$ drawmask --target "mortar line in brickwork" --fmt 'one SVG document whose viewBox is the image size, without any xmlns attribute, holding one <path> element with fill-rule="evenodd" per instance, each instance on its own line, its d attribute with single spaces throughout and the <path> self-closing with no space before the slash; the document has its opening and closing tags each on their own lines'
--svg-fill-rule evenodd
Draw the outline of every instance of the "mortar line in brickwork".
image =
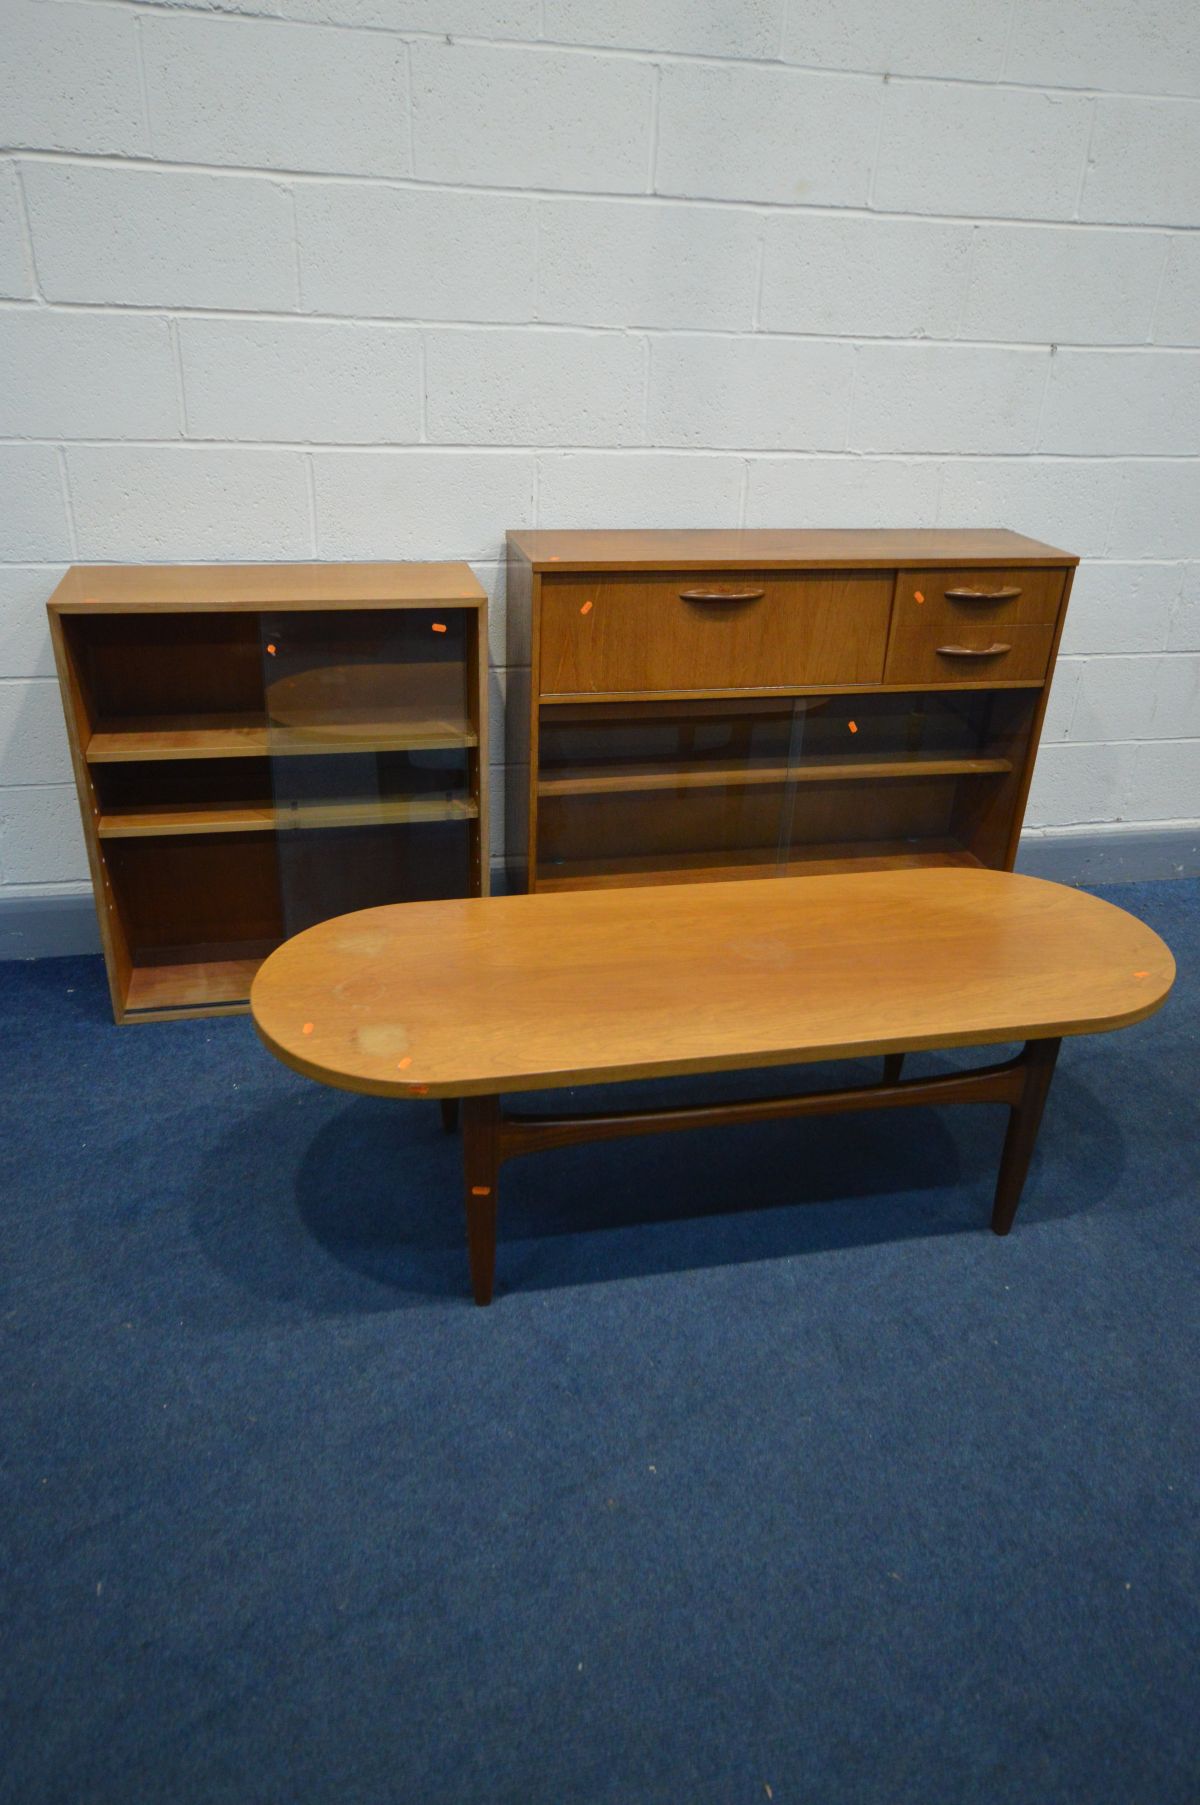
<svg viewBox="0 0 1200 1805">
<path fill-rule="evenodd" d="M 66 448 L 60 444 L 56 448 L 56 458 L 68 532 L 72 563 L 78 562 L 80 554 L 66 459 Z"/>
<path fill-rule="evenodd" d="M 305 457 L 306 486 L 310 523 L 310 545 L 313 558 L 318 559 L 320 555 L 320 549 L 317 499 L 313 458 L 311 452 Z"/>
<path fill-rule="evenodd" d="M 300 313 L 304 313 L 304 294 L 302 260 L 300 250 L 299 216 L 296 196 L 294 187 L 290 186 L 286 190 L 291 230 L 291 239 L 293 274 L 295 289 L 295 310 Z"/>
<path fill-rule="evenodd" d="M 655 325 L 638 322 L 604 325 L 567 320 L 470 320 L 274 309 L 242 309 L 195 306 L 172 302 L 46 301 L 39 296 L 36 301 L 20 297 L 0 298 L 0 312 L 125 315 L 304 325 L 308 323 L 382 327 L 412 332 L 572 334 L 615 339 L 630 337 L 706 338 L 744 342 L 748 339 L 834 345 L 892 346 L 902 351 L 932 348 L 1034 353 L 1046 349 L 1046 341 L 949 337 L 911 337 L 877 333 L 809 333 L 777 329 Z M 1065 337 L 1056 340 L 1059 350 L 1101 355 L 1185 356 L 1200 353 L 1200 344 L 1073 340 Z"/>
<path fill-rule="evenodd" d="M 598 58 L 641 63 L 653 60 L 685 66 L 700 65 L 723 69 L 760 69 L 785 75 L 805 75 L 844 80 L 878 79 L 880 69 L 786 61 L 777 56 L 730 55 L 713 51 L 659 50 L 650 45 L 632 46 L 558 40 L 543 35 L 531 38 L 479 35 L 454 31 L 452 48 L 488 49 L 581 57 L 593 62 Z M 361 33 L 399 39 L 407 45 L 422 41 L 445 46 L 446 28 L 393 27 L 366 22 L 347 25 L 316 19 L 297 19 L 274 13 L 222 13 L 215 18 L 210 6 L 181 5 L 178 0 L 138 0 L 137 11 L 146 16 L 191 17 L 199 24 L 271 25 L 300 30 L 334 31 L 348 36 Z M 1029 82 L 1009 78 L 951 74 L 905 72 L 892 78 L 897 81 L 1059 95 L 1101 95 L 1105 98 L 1190 101 L 1194 97 L 1143 90 L 1098 89 L 1093 85 Z M 125 10 L 129 0 L 84 0 L 84 4 L 112 6 Z"/>
<path fill-rule="evenodd" d="M 1040 449 L 1044 417 L 1055 363 L 1057 347 L 1051 343 L 1049 350 L 1033 435 L 1033 444 L 1035 449 Z"/>
<path fill-rule="evenodd" d="M 1148 339 L 1153 342 L 1159 313 L 1173 241 L 1168 235 L 1165 240 L 1155 297 L 1152 305 Z"/>
<path fill-rule="evenodd" d="M 23 256 L 33 291 L 34 300 L 40 302 L 44 301 L 38 276 L 28 205 L 22 171 L 19 162 L 13 161 L 12 170 L 17 192 L 17 209 Z"/>
<path fill-rule="evenodd" d="M 1097 101 L 1093 96 L 1091 103 L 1087 138 L 1079 181 L 1076 192 L 1074 218 L 1078 221 L 1083 204 L 1091 165 L 1092 149 L 1099 112 Z"/>
<path fill-rule="evenodd" d="M 1015 31 L 1015 25 L 1020 4 L 1020 0 L 1010 0 L 1010 7 L 1005 35 L 1005 41 L 997 81 L 1006 81 L 1008 77 L 1008 71 Z"/>
<path fill-rule="evenodd" d="M 881 77 L 874 146 L 868 173 L 867 208 L 873 216 L 875 212 L 875 188 L 881 158 L 886 112 L 887 93 L 890 79 L 886 73 Z"/>
<path fill-rule="evenodd" d="M 138 81 L 147 146 L 151 155 L 155 154 L 154 137 L 145 62 L 145 57 L 141 15 L 134 13 L 134 42 Z"/>
<path fill-rule="evenodd" d="M 659 134 L 659 128 L 662 68 L 660 63 L 655 63 L 653 70 L 653 80 L 650 99 L 650 121 L 648 137 L 648 167 L 646 187 L 648 194 L 653 195 L 656 189 L 656 174 Z"/>
<path fill-rule="evenodd" d="M 171 349 L 171 354 L 181 432 L 186 440 L 189 435 L 189 428 L 183 370 L 178 318 L 168 318 L 167 322 Z"/>
<path fill-rule="evenodd" d="M 857 396 L 859 353 L 856 345 L 851 354 L 850 385 L 846 413 L 845 439 L 842 449 L 845 453 L 850 451 L 853 434 L 855 400 Z"/>
<path fill-rule="evenodd" d="M 405 43 L 404 63 L 408 107 L 407 116 L 410 169 L 415 173 L 417 165 L 415 126 L 415 86 L 411 43 Z"/>
<path fill-rule="evenodd" d="M 961 293 L 955 336 L 956 342 L 970 342 L 962 339 L 961 332 L 970 299 L 979 229 L 977 225 L 972 228 L 968 245 L 963 285 Z"/>
<path fill-rule="evenodd" d="M 1011 462 L 1105 466 L 1116 464 L 1192 465 L 1200 462 L 1200 453 L 1126 453 L 1088 454 L 1047 450 L 957 449 L 952 447 L 884 448 L 861 446 L 779 448 L 740 444 L 698 447 L 663 442 L 614 444 L 599 442 L 576 444 L 536 442 L 493 443 L 476 439 L 407 444 L 384 440 L 323 441 L 268 438 L 123 438 L 86 436 L 65 438 L 61 433 L 53 436 L 0 435 L 0 446 L 7 448 L 57 447 L 120 450 L 182 450 L 221 453 L 289 452 L 398 457 L 426 455 L 512 457 L 587 456 L 630 457 L 664 456 L 719 460 L 749 457 L 760 463 L 861 462 L 867 461 L 921 464 Z"/>
<path fill-rule="evenodd" d="M 762 333 L 761 324 L 762 297 L 765 277 L 766 247 L 765 219 L 759 234 L 756 249 L 756 267 L 754 283 L 754 294 L 752 320 L 752 333 L 758 336 L 769 336 Z"/>
<path fill-rule="evenodd" d="M 1169 221 L 1081 220 L 1066 216 L 1023 216 L 871 208 L 863 203 L 807 203 L 750 198 L 612 189 L 579 189 L 462 181 L 442 182 L 426 178 L 256 165 L 241 165 L 17 146 L 8 146 L 2 155 L 25 161 L 75 164 L 159 174 L 199 174 L 236 180 L 286 181 L 502 197 L 654 206 L 707 207 L 732 211 L 844 217 L 911 222 L 1158 233 L 1200 231 L 1200 224 Z"/>
</svg>

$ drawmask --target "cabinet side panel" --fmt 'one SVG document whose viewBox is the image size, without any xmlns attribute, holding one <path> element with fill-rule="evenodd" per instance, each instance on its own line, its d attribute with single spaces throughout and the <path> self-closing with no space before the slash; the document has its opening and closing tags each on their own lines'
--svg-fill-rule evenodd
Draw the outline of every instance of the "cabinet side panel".
<svg viewBox="0 0 1200 1805">
<path fill-rule="evenodd" d="M 1025 763 L 1013 795 L 1012 813 L 1004 868 L 1010 870 L 1014 868 L 1030 788 L 1044 720 L 1056 668 L 1058 651 L 1063 631 L 1075 574 L 1075 566 L 1067 569 L 1044 682 L 1039 698 L 1030 733 Z"/>
<path fill-rule="evenodd" d="M 530 853 L 533 830 L 531 799 L 535 793 L 533 772 L 535 731 L 536 690 L 529 680 L 533 651 L 534 577 L 530 563 L 510 541 L 508 549 L 506 605 L 506 654 L 508 671 L 505 722 L 505 848 L 508 882 L 511 890 L 524 893 L 529 887 Z"/>
<path fill-rule="evenodd" d="M 481 896 L 490 895 L 489 748 L 488 699 L 488 617 L 486 601 L 482 606 L 467 612 L 467 673 L 468 705 L 472 715 L 478 744 L 468 752 L 469 780 L 478 811 L 470 826 L 472 893 Z"/>
<path fill-rule="evenodd" d="M 70 625 L 55 607 L 48 608 L 50 633 L 58 675 L 91 879 L 115 1020 L 123 1020 L 131 970 L 131 956 L 120 910 L 97 829 L 99 809 L 85 752 L 92 728 L 92 713 L 83 666 L 72 642 Z"/>
</svg>

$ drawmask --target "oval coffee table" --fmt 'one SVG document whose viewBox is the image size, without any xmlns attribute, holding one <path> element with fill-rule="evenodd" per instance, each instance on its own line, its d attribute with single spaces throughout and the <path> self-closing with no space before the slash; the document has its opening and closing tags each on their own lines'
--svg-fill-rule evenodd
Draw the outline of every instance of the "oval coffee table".
<svg viewBox="0 0 1200 1805">
<path fill-rule="evenodd" d="M 1165 943 L 1134 916 L 1085 893 L 1023 875 L 949 867 L 388 905 L 325 921 L 289 940 L 264 962 L 253 983 L 250 1006 L 259 1035 L 280 1061 L 320 1083 L 373 1095 L 441 1099 L 447 1121 L 462 1098 L 468 1250 L 474 1296 L 483 1305 L 493 1295 L 498 1171 L 504 1158 L 586 1140 L 812 1114 L 945 1103 L 1002 1103 L 1010 1110 L 990 1225 L 1000 1235 L 1011 1229 L 1062 1037 L 1122 1028 L 1154 1014 L 1171 989 L 1175 967 Z M 502 1113 L 501 1093 L 876 1055 L 886 1057 L 883 1081 L 849 1089 L 697 1106 L 555 1116 Z M 902 1081 L 904 1052 L 1018 1041 L 1027 1043 L 1015 1059 L 963 1073 Z"/>
</svg>

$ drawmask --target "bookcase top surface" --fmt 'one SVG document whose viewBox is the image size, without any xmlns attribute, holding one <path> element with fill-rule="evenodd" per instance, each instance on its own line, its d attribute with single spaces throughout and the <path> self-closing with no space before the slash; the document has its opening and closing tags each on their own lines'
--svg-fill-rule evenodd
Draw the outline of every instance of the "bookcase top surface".
<svg viewBox="0 0 1200 1805">
<path fill-rule="evenodd" d="M 391 608 L 416 607 L 432 604 L 483 607 L 487 595 L 466 563 L 353 563 L 166 565 L 78 565 L 68 570 L 50 600 L 50 609 L 64 613 L 166 611 L 250 612 L 270 608 L 301 611 L 344 606 Z"/>
<path fill-rule="evenodd" d="M 780 529 L 565 531 L 509 531 L 508 543 L 536 569 L 649 569 L 663 566 L 709 568 L 725 565 L 740 568 L 860 566 L 889 567 L 1017 563 L 1074 566 L 1079 560 L 1072 554 L 1006 529 Z"/>
</svg>

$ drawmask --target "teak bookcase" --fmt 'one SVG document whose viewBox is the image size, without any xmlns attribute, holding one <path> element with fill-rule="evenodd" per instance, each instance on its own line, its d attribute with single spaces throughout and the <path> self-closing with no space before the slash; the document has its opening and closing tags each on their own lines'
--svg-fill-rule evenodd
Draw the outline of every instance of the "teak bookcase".
<svg viewBox="0 0 1200 1805">
<path fill-rule="evenodd" d="M 76 567 L 67 573 L 48 605 L 116 1020 L 162 1019 L 243 1010 L 256 967 L 284 939 L 323 918 L 380 903 L 487 893 L 486 596 L 464 565 L 339 564 L 190 567 Z"/>
<path fill-rule="evenodd" d="M 1010 531 L 515 532 L 508 535 L 507 852 L 510 884 L 519 889 L 544 890 L 907 866 L 1013 865 L 1076 558 Z"/>
</svg>

